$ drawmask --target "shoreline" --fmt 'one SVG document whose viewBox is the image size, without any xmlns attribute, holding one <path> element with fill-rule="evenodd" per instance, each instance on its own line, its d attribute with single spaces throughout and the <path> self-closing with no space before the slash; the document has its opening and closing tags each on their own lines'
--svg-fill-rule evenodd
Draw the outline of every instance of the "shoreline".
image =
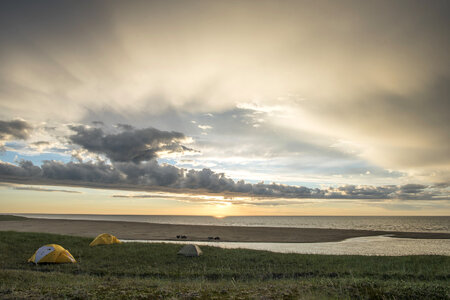
<svg viewBox="0 0 450 300">
<path fill-rule="evenodd" d="M 408 232 L 380 231 L 337 229 L 307 228 L 273 227 L 255 227 L 199 225 L 162 224 L 154 223 L 146 223 L 122 221 L 72 220 L 63 219 L 26 218 L 18 221 L 0 221 L 0 231 L 38 232 L 89 237 L 94 237 L 102 233 L 111 233 L 120 239 L 133 240 L 199 241 L 211 241 L 207 237 L 220 237 L 219 242 L 257 242 L 280 243 L 307 243 L 338 242 L 349 238 L 388 235 L 398 238 L 429 239 L 450 239 L 450 233 Z M 176 235 L 185 235 L 187 239 L 177 239 Z"/>
</svg>

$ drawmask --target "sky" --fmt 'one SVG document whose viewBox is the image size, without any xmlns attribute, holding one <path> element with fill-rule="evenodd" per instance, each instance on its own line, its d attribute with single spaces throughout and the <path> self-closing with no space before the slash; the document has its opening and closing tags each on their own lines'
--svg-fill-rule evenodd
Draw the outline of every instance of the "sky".
<svg viewBox="0 0 450 300">
<path fill-rule="evenodd" d="M 0 212 L 211 215 L 450 215 L 450 3 L 446 1 L 159 1 L 7 1 L 0 1 L 0 164 Z"/>
</svg>

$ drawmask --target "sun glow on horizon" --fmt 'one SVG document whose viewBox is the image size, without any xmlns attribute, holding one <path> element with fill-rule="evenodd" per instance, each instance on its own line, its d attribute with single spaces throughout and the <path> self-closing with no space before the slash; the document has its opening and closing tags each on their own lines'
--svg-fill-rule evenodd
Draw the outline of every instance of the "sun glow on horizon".
<svg viewBox="0 0 450 300">
<path fill-rule="evenodd" d="M 217 219 L 223 219 L 227 217 L 227 216 L 220 215 L 211 216 L 214 218 Z"/>
<path fill-rule="evenodd" d="M 336 216 L 353 216 L 364 215 L 368 216 L 425 215 L 445 215 L 442 211 L 449 211 L 445 201 L 421 201 L 417 200 L 407 201 L 403 200 L 377 201 L 322 199 L 279 199 L 259 200 L 248 197 L 230 197 L 226 195 L 194 195 L 159 192 L 133 192 L 121 190 L 99 189 L 92 188 L 32 185 L 8 184 L 0 184 L 0 190 L 2 197 L 0 197 L 0 213 L 73 214 L 135 215 L 163 215 L 210 216 L 219 219 L 231 216 L 317 216 L 321 215 Z M 433 209 L 435 205 L 440 205 L 442 209 Z M 16 201 L 7 201 L 12 198 Z"/>
</svg>

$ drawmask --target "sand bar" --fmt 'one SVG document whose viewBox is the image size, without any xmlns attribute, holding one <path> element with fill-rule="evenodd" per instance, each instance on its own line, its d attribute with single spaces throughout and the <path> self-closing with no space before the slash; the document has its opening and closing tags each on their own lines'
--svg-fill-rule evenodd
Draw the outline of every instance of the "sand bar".
<svg viewBox="0 0 450 300">
<path fill-rule="evenodd" d="M 400 238 L 441 239 L 450 239 L 450 233 L 404 232 L 378 231 L 333 229 L 303 228 L 268 227 L 209 226 L 201 225 L 184 225 L 162 224 L 132 222 L 110 221 L 71 220 L 57 219 L 38 219 L 31 218 L 17 221 L 0 221 L 0 231 L 40 232 L 89 237 L 94 237 L 102 233 L 110 233 L 115 235 L 120 239 L 147 240 L 177 240 L 176 235 L 186 235 L 186 240 L 199 241 L 207 241 L 209 237 L 220 237 L 220 241 L 233 242 L 293 242 L 298 243 L 335 242 L 344 240 L 348 238 L 381 235 L 390 235 Z"/>
</svg>

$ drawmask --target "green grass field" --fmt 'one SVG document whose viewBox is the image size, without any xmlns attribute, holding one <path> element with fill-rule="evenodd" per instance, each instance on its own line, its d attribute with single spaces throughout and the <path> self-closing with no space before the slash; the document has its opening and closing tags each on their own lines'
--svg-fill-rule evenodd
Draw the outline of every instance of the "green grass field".
<svg viewBox="0 0 450 300">
<path fill-rule="evenodd" d="M 246 299 L 298 299 L 340 299 L 344 298 L 377 299 L 450 299 L 450 257 L 434 256 L 379 257 L 282 254 L 263 251 L 222 249 L 213 247 L 202 247 L 203 256 L 190 258 L 176 255 L 181 245 L 128 243 L 105 246 L 89 247 L 90 238 L 32 233 L 0 232 L 0 299 L 15 298 L 143 298 L 219 299 L 223 298 Z M 77 260 L 78 264 L 50 265 L 34 265 L 27 263 L 27 259 L 41 246 L 50 243 L 59 244 L 69 250 Z"/>
</svg>

